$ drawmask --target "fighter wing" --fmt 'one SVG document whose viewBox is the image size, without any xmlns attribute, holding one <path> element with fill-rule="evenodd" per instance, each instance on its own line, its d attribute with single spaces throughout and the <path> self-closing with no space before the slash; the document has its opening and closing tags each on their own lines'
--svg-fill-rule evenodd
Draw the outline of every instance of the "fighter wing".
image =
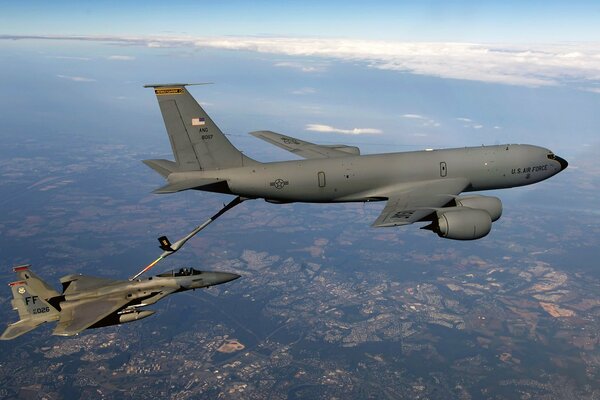
<svg viewBox="0 0 600 400">
<path fill-rule="evenodd" d="M 131 300 L 122 295 L 110 298 L 92 299 L 86 299 L 61 303 L 62 308 L 59 321 L 52 335 L 69 336 L 75 335 L 88 328 L 113 313 L 126 306 Z"/>
<path fill-rule="evenodd" d="M 383 193 L 379 197 L 387 197 L 388 201 L 382 212 L 372 226 L 377 227 L 384 227 L 406 225 L 422 220 L 433 212 L 438 208 L 442 207 L 452 200 L 452 198 L 462 192 L 470 183 L 464 178 L 457 178 L 455 179 L 444 179 L 404 184 L 391 190 L 387 194 Z"/>
<path fill-rule="evenodd" d="M 82 291 L 87 290 L 103 287 L 115 284 L 122 282 L 122 281 L 115 280 L 104 278 L 94 277 L 76 274 L 71 274 L 73 275 L 68 275 L 61 278 L 60 281 L 63 287 L 63 295 L 71 294 Z"/>
<path fill-rule="evenodd" d="M 321 158 L 326 158 L 345 157 L 355 155 L 360 155 L 359 147 L 343 145 L 319 145 L 270 131 L 256 131 L 249 134 L 266 141 L 276 146 L 308 159 Z"/>
</svg>

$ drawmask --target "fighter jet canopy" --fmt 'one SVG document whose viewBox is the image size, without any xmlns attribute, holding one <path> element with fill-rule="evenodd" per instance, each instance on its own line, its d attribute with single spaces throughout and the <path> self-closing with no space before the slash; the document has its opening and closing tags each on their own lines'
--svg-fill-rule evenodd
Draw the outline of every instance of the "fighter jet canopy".
<svg viewBox="0 0 600 400">
<path fill-rule="evenodd" d="M 196 270 L 193 268 L 189 267 L 185 268 L 186 267 L 183 268 L 175 269 L 156 275 L 159 277 L 173 277 L 184 276 L 199 275 L 203 273 L 202 271 Z"/>
</svg>

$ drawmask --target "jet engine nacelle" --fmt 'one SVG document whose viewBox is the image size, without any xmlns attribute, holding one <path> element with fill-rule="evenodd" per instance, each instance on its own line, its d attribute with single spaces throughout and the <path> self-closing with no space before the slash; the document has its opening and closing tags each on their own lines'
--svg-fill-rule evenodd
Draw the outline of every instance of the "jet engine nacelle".
<svg viewBox="0 0 600 400">
<path fill-rule="evenodd" d="M 496 197 L 489 196 L 475 195 L 471 195 L 467 196 L 459 196 L 454 199 L 455 205 L 459 207 L 466 207 L 474 209 L 478 209 L 487 211 L 491 218 L 492 222 L 498 220 L 502 214 L 502 204 L 500 199 Z"/>
<path fill-rule="evenodd" d="M 437 212 L 438 220 L 431 229 L 441 237 L 450 239 L 461 240 L 472 240 L 481 238 L 485 236 L 491 231 L 492 219 L 490 215 L 486 210 L 470 208 L 462 206 L 457 207 L 453 207 L 441 210 Z"/>
</svg>

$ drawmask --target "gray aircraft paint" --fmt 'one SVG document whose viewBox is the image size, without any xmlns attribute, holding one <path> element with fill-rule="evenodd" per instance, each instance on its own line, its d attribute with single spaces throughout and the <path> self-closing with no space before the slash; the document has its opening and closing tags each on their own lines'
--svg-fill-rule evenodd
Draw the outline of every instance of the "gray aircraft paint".
<svg viewBox="0 0 600 400">
<path fill-rule="evenodd" d="M 470 183 L 464 191 L 475 191 L 507 188 L 532 184 L 548 178 L 561 171 L 560 162 L 548 159 L 549 150 L 532 145 L 503 145 L 496 146 L 368 155 L 333 158 L 264 163 L 248 167 L 192 172 L 172 173 L 168 181 L 191 181 L 195 179 L 226 181 L 230 193 L 246 197 L 254 197 L 280 201 L 315 202 L 344 202 L 378 200 L 393 191 L 395 186 L 402 183 L 455 178 L 466 178 Z M 319 173 L 325 178 L 320 185 Z"/>
<path fill-rule="evenodd" d="M 19 314 L 19 321 L 9 325 L 1 336 L 0 340 L 11 340 L 46 322 L 59 321 L 52 334 L 63 336 L 70 336 L 78 334 L 86 329 L 114 325 L 138 320 L 152 315 L 155 311 L 143 309 L 169 295 L 178 292 L 208 287 L 228 282 L 238 278 L 237 274 L 213 271 L 199 271 L 189 268 L 169 271 L 150 278 L 132 281 L 115 280 L 81 275 L 69 275 L 60 279 L 63 289 L 61 295 L 30 270 L 28 265 L 13 268 L 19 280 L 10 284 L 13 295 L 12 306 Z"/>
<path fill-rule="evenodd" d="M 315 203 L 389 201 L 384 211 L 390 215 L 380 217 L 374 226 L 403 225 L 420 221 L 434 221 L 456 204 L 457 196 L 462 192 L 498 189 L 528 185 L 547 179 L 567 167 L 567 162 L 547 149 L 539 146 L 514 144 L 367 155 L 361 155 L 358 148 L 344 145 L 322 146 L 270 131 L 252 132 L 254 136 L 308 159 L 281 162 L 261 163 L 247 157 L 235 149 L 182 84 L 146 85 L 154 88 L 171 142 L 176 161 L 162 160 L 143 161 L 167 179 L 168 184 L 158 189 L 155 193 L 170 193 L 191 189 L 232 194 L 246 198 L 262 198 L 271 202 L 311 202 Z M 392 215 L 410 215 L 393 221 Z M 498 205 L 490 213 L 498 213 Z M 392 201 L 396 208 L 388 207 Z"/>
</svg>

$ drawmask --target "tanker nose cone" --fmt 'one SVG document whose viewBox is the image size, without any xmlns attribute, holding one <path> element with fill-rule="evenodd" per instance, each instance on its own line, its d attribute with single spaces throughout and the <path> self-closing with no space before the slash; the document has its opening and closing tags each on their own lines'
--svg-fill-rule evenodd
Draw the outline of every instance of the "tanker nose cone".
<svg viewBox="0 0 600 400">
<path fill-rule="evenodd" d="M 564 159 L 558 156 L 555 156 L 555 159 L 560 163 L 561 167 L 561 171 L 567 168 L 568 164 L 568 162 Z"/>
</svg>

